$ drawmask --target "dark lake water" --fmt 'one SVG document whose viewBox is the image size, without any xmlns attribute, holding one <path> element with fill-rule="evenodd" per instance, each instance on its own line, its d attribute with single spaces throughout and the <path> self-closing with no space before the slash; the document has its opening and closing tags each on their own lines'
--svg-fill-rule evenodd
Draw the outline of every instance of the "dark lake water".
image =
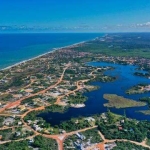
<svg viewBox="0 0 150 150">
<path fill-rule="evenodd" d="M 61 123 L 62 121 L 69 120 L 73 117 L 86 116 L 94 115 L 95 114 L 99 114 L 107 111 L 107 108 L 102 105 L 108 101 L 103 98 L 103 94 L 116 94 L 120 96 L 138 101 L 139 98 L 146 96 L 150 97 L 150 92 L 142 94 L 139 94 L 129 95 L 124 92 L 131 87 L 137 84 L 142 83 L 150 84 L 150 79 L 144 78 L 145 77 L 134 76 L 133 73 L 137 71 L 137 67 L 132 65 L 122 65 L 110 63 L 100 62 L 91 62 L 86 64 L 93 66 L 111 66 L 115 68 L 115 70 L 110 70 L 105 72 L 106 75 L 116 76 L 117 80 L 113 82 L 104 83 L 98 82 L 94 82 L 90 84 L 95 85 L 101 86 L 100 87 L 100 89 L 84 94 L 88 97 L 88 99 L 85 103 L 86 106 L 82 108 L 69 108 L 66 112 L 62 113 L 52 113 L 52 112 L 40 114 L 40 116 L 52 125 L 57 125 Z M 123 109 L 110 108 L 111 112 L 115 112 L 114 113 L 123 115 L 125 110 L 127 118 L 132 118 L 140 120 L 150 120 L 150 115 L 145 115 L 137 112 L 137 111 L 142 110 L 147 110 L 149 106 L 145 106 L 139 107 L 135 107 Z M 140 71 L 143 72 L 145 71 Z"/>
</svg>

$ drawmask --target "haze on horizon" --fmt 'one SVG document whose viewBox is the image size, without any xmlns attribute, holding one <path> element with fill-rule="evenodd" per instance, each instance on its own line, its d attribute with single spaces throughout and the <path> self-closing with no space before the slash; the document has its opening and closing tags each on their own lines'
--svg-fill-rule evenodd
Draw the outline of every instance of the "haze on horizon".
<svg viewBox="0 0 150 150">
<path fill-rule="evenodd" d="M 150 32 L 150 0 L 89 0 L 31 0 L 0 0 L 0 33 L 21 32 Z"/>
</svg>

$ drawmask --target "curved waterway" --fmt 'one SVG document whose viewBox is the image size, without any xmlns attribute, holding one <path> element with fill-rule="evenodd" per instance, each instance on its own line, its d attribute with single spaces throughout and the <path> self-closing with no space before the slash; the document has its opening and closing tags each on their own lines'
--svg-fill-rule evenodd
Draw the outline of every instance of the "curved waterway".
<svg viewBox="0 0 150 150">
<path fill-rule="evenodd" d="M 103 104 L 109 102 L 103 98 L 103 94 L 116 94 L 123 97 L 135 100 L 137 100 L 137 102 L 140 97 L 150 97 L 150 92 L 141 94 L 137 94 L 129 95 L 125 93 L 126 90 L 133 86 L 137 84 L 142 83 L 150 84 L 150 79 L 144 78 L 145 77 L 134 76 L 134 72 L 136 72 L 137 67 L 132 65 L 123 65 L 110 63 L 102 62 L 89 62 L 91 63 L 87 63 L 87 65 L 94 66 L 111 66 L 115 68 L 114 70 L 110 70 L 105 72 L 106 75 L 115 76 L 117 77 L 117 80 L 113 82 L 103 83 L 99 82 L 95 82 L 91 83 L 93 85 L 100 86 L 100 89 L 90 92 L 83 94 L 88 97 L 88 99 L 85 103 L 86 106 L 82 108 L 69 108 L 66 112 L 62 113 L 51 113 L 53 112 L 39 114 L 41 115 L 40 116 L 52 125 L 57 125 L 61 123 L 63 121 L 69 120 L 73 117 L 86 116 L 94 115 L 95 114 L 99 114 L 107 111 L 107 107 L 104 107 Z M 148 105 L 140 107 L 135 107 L 123 109 L 110 108 L 111 111 L 117 114 L 121 114 L 122 115 L 124 114 L 124 110 L 126 110 L 126 115 L 127 117 L 136 119 L 141 120 L 150 120 L 150 115 L 145 115 L 137 112 L 137 111 L 142 110 L 148 110 Z M 145 71 L 140 71 L 143 72 Z"/>
</svg>

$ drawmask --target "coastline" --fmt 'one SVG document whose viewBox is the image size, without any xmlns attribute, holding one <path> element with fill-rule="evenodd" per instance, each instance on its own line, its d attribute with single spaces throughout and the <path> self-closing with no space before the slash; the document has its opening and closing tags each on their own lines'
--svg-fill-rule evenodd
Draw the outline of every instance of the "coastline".
<svg viewBox="0 0 150 150">
<path fill-rule="evenodd" d="M 54 53 L 55 51 L 62 50 L 62 49 L 76 46 L 80 44 L 83 44 L 89 41 L 88 39 L 87 41 L 83 41 L 69 45 L 61 47 L 55 48 L 53 48 L 47 52 L 34 57 L 29 59 L 25 60 L 19 62 L 9 66 L 2 69 L 0 69 L 0 71 L 3 71 L 11 68 L 19 65 L 27 62 L 41 57 L 51 53 Z M 94 38 L 95 39 L 90 39 L 92 40 L 96 39 Z"/>
</svg>

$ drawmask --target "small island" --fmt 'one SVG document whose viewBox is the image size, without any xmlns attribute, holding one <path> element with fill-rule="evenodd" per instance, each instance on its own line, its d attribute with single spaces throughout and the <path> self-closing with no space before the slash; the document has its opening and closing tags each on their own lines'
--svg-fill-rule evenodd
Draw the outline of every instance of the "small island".
<svg viewBox="0 0 150 150">
<path fill-rule="evenodd" d="M 150 115 L 150 110 L 140 110 L 142 111 L 138 111 L 138 112 L 143 114 L 146 115 Z"/>
<path fill-rule="evenodd" d="M 121 96 L 119 96 L 115 94 L 104 94 L 104 96 L 103 96 L 105 99 L 109 101 L 109 102 L 104 104 L 105 107 L 111 107 L 120 108 L 135 107 L 144 106 L 147 104 L 143 102 L 139 102 L 125 98 Z"/>
<path fill-rule="evenodd" d="M 128 94 L 141 94 L 147 92 L 149 92 L 150 90 L 150 85 L 146 84 L 139 84 L 137 85 L 136 85 L 132 87 L 125 92 Z"/>
<path fill-rule="evenodd" d="M 150 78 L 150 74 L 148 73 L 135 72 L 134 75 L 137 76 L 148 78 Z"/>
</svg>

